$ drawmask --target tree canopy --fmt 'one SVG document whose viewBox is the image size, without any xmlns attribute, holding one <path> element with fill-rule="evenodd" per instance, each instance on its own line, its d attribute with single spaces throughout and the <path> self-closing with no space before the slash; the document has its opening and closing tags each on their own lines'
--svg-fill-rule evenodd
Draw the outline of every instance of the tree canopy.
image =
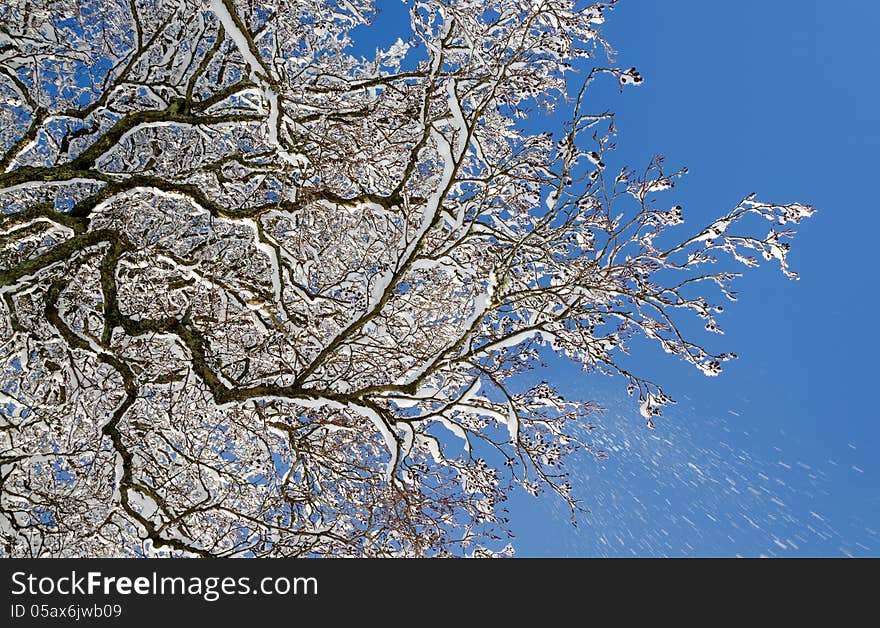
<svg viewBox="0 0 880 628">
<path fill-rule="evenodd" d="M 712 333 L 736 273 L 714 262 L 725 256 L 748 266 L 775 259 L 788 277 L 789 225 L 813 214 L 809 205 L 765 203 L 750 195 L 721 217 L 688 231 L 683 210 L 660 195 L 680 177 L 656 157 L 644 168 L 613 171 L 603 163 L 615 142 L 614 115 L 590 110 L 585 96 L 596 81 L 641 84 L 639 71 L 614 67 L 600 29 L 615 2 L 587 4 L 570 0 L 411 0 L 399 40 L 368 57 L 351 52 L 355 29 L 369 27 L 377 11 L 368 0 L 6 0 L 0 7 L 0 361 L 0 554 L 7 556 L 381 556 L 492 553 L 506 543 L 503 503 L 512 487 L 555 492 L 577 510 L 563 461 L 574 451 L 592 447 L 577 431 L 597 408 L 588 400 L 563 398 L 551 382 L 519 387 L 516 377 L 541 365 L 548 350 L 583 367 L 623 378 L 649 427 L 670 397 L 646 375 L 623 369 L 618 358 L 638 335 L 712 376 L 733 353 L 713 353 L 681 323 L 695 314 Z"/>
</svg>

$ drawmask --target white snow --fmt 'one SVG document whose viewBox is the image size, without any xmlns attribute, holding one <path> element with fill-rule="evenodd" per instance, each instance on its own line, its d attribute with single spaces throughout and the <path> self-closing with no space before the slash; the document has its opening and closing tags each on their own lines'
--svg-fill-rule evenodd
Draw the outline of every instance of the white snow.
<svg viewBox="0 0 880 628">
<path fill-rule="evenodd" d="M 518 439 L 519 422 L 513 404 L 508 400 L 508 412 L 506 424 L 507 426 L 511 442 L 516 443 Z"/>
</svg>

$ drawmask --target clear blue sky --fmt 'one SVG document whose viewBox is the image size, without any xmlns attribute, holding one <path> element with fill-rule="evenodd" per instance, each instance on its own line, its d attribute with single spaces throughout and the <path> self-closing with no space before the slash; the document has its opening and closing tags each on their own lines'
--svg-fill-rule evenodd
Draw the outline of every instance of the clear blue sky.
<svg viewBox="0 0 880 628">
<path fill-rule="evenodd" d="M 878 283 L 873 274 L 880 209 L 873 187 L 880 164 L 880 91 L 875 77 L 880 56 L 874 42 L 880 21 L 880 4 L 865 1 L 743 0 L 733 2 L 621 0 L 604 28 L 623 67 L 636 66 L 647 80 L 641 88 L 597 93 L 595 108 L 616 110 L 619 135 L 617 158 L 641 166 L 656 152 L 666 155 L 671 166 L 688 166 L 691 174 L 664 198 L 680 202 L 695 223 L 723 212 L 750 191 L 773 202 L 799 201 L 814 204 L 820 212 L 800 228 L 790 261 L 802 280 L 791 283 L 769 266 L 747 274 L 740 283 L 740 300 L 726 309 L 721 321 L 727 333 L 710 346 L 740 354 L 719 378 L 708 378 L 656 350 L 638 355 L 641 371 L 654 375 L 679 402 L 650 433 L 619 381 L 586 377 L 560 363 L 549 376 L 571 394 L 595 398 L 610 408 L 599 432 L 612 457 L 606 461 L 581 458 L 573 465 L 574 483 L 591 511 L 575 529 L 554 500 L 517 495 L 510 505 L 519 556 L 662 555 L 880 556 L 880 442 L 875 423 L 880 416 L 875 393 L 879 336 L 874 328 Z M 399 4 L 393 0 L 372 36 L 381 41 L 394 29 Z"/>
</svg>

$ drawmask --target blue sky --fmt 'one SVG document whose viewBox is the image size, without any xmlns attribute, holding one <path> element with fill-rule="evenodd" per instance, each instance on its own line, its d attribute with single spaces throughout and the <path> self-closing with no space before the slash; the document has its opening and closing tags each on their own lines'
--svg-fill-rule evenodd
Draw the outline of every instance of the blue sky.
<svg viewBox="0 0 880 628">
<path fill-rule="evenodd" d="M 649 351 L 638 356 L 643 370 L 655 373 L 679 402 L 649 435 L 617 383 L 586 378 L 560 365 L 556 373 L 573 393 L 592 394 L 609 408 L 603 436 L 617 449 L 607 461 L 580 460 L 574 480 L 592 511 L 575 530 L 555 505 L 522 497 L 513 500 L 511 511 L 519 555 L 778 555 L 799 556 L 880 555 L 880 498 L 876 388 L 877 332 L 873 329 L 878 283 L 873 274 L 880 208 L 871 188 L 880 160 L 879 89 L 870 77 L 880 57 L 872 40 L 880 20 L 880 5 L 850 0 L 833 3 L 803 0 L 717 2 L 622 0 L 604 29 L 625 67 L 636 65 L 647 80 L 643 86 L 606 99 L 617 115 L 620 156 L 633 165 L 662 152 L 673 166 L 689 166 L 690 174 L 672 192 L 692 218 L 716 215 L 753 190 L 764 200 L 810 202 L 820 211 L 799 229 L 791 259 L 802 280 L 790 283 L 769 267 L 748 273 L 740 283 L 740 298 L 723 315 L 724 347 L 741 355 L 717 380 Z"/>
<path fill-rule="evenodd" d="M 873 324 L 878 282 L 872 277 L 880 211 L 872 186 L 880 160 L 880 92 L 873 77 L 880 57 L 871 41 L 880 19 L 880 4 L 851 0 L 830 3 L 813 0 L 739 0 L 733 4 L 691 0 L 622 0 L 605 24 L 605 34 L 619 53 L 618 66 L 636 66 L 645 78 L 644 86 L 619 94 L 611 88 L 595 91 L 593 110 L 616 110 L 619 135 L 616 159 L 641 167 L 657 152 L 666 156 L 670 167 L 687 166 L 691 172 L 663 199 L 681 203 L 692 222 L 700 225 L 730 208 L 747 193 L 756 192 L 763 201 L 812 203 L 820 212 L 800 227 L 790 260 L 802 280 L 790 283 L 773 267 L 748 272 L 738 285 L 741 298 L 720 317 L 727 334 L 708 346 L 740 354 L 719 378 L 709 378 L 655 350 L 637 354 L 639 370 L 656 378 L 678 402 L 650 432 L 619 381 L 585 376 L 561 362 L 538 376 L 558 381 L 569 395 L 596 399 L 609 409 L 594 435 L 611 455 L 607 461 L 581 457 L 572 464 L 573 481 L 590 512 L 573 528 L 559 502 L 517 494 L 509 503 L 518 554 L 524 556 L 780 556 L 880 556 L 880 442 L 873 422 L 880 417 L 874 395 L 878 340 Z M 390 40 L 399 33 L 402 6 L 392 0 L 372 31 L 360 30 L 359 47 Z"/>
</svg>

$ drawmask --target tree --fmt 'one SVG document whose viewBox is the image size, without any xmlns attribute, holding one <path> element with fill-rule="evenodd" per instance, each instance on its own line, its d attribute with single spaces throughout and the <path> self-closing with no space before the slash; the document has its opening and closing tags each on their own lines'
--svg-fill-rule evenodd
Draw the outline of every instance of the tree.
<svg viewBox="0 0 880 628">
<path fill-rule="evenodd" d="M 657 384 L 619 365 L 634 336 L 646 337 L 712 376 L 733 353 L 713 353 L 683 331 L 683 318 L 695 314 L 718 333 L 711 283 L 730 299 L 734 273 L 711 266 L 724 253 L 749 266 L 775 258 L 787 276 L 787 225 L 812 215 L 810 206 L 767 204 L 751 196 L 692 236 L 681 235 L 682 211 L 655 198 L 679 177 L 656 158 L 642 171 L 608 172 L 603 161 L 614 142 L 613 114 L 588 111 L 584 96 L 596 80 L 641 83 L 637 70 L 614 68 L 599 28 L 615 1 L 585 6 L 571 0 L 410 0 L 409 35 L 368 59 L 349 52 L 354 28 L 369 24 L 376 13 L 369 0 L 7 0 L 0 8 L 0 166 L 3 411 L 0 417 L 0 550 L 6 556 L 196 555 L 200 556 L 429 555 L 484 553 L 505 543 L 504 497 L 517 483 L 531 492 L 554 491 L 575 510 L 580 506 L 565 479 L 564 458 L 591 443 L 573 435 L 597 408 L 587 400 L 564 400 L 549 382 L 525 390 L 516 376 L 541 365 L 543 350 L 625 379 L 649 426 L 670 398 Z M 552 133 L 535 133 L 526 122 L 542 115 L 556 122 Z M 771 222 L 769 232 L 747 223 L 755 217 Z"/>
</svg>

